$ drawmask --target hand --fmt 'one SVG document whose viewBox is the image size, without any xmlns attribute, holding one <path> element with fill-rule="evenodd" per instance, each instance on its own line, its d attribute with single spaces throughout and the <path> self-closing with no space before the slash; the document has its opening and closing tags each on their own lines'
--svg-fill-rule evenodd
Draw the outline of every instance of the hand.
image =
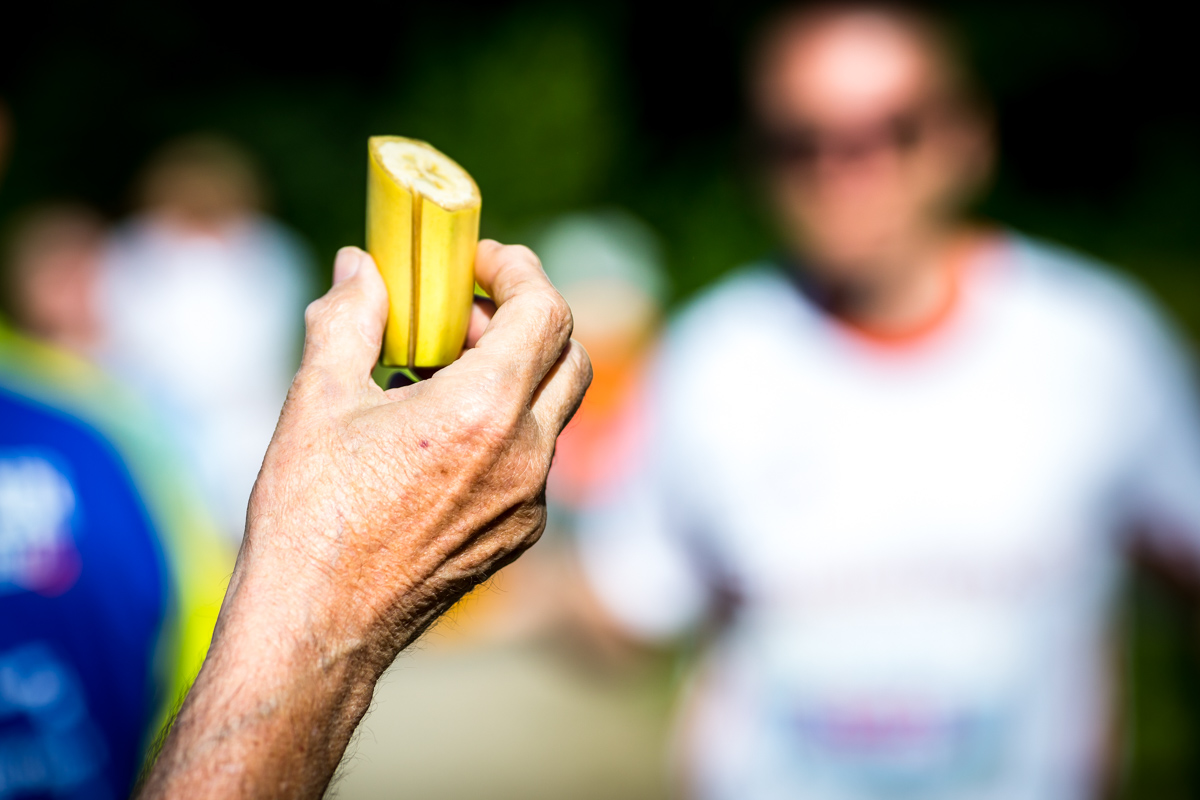
<svg viewBox="0 0 1200 800">
<path fill-rule="evenodd" d="M 386 289 L 370 256 L 352 247 L 339 251 L 332 290 L 308 308 L 305 352 L 251 498 L 246 535 L 208 659 L 146 785 L 144 796 L 320 796 L 368 703 L 375 681 L 397 653 L 463 594 L 535 543 L 545 525 L 544 488 L 556 438 L 578 405 L 592 375 L 586 353 L 570 338 L 571 314 L 528 249 L 483 241 L 477 254 L 477 278 L 495 301 L 494 317 L 477 308 L 461 359 L 420 384 L 383 391 L 369 377 L 380 350 L 386 315 Z"/>
<path fill-rule="evenodd" d="M 478 253 L 479 279 L 497 301 L 495 316 L 459 360 L 421 384 L 383 392 L 369 379 L 378 356 L 386 311 L 386 291 L 369 255 L 353 248 L 340 253 L 338 270 L 351 274 L 309 308 L 305 354 L 251 501 L 244 561 L 272 579 L 272 593 L 316 616 L 293 620 L 305 630 L 332 626 L 357 646 L 376 645 L 385 664 L 441 610 L 535 542 L 545 523 L 544 484 L 556 437 L 576 407 L 591 375 L 583 349 L 570 339 L 571 311 L 550 285 L 530 250 L 483 242 Z M 473 333 L 486 322 L 477 311 Z"/>
</svg>

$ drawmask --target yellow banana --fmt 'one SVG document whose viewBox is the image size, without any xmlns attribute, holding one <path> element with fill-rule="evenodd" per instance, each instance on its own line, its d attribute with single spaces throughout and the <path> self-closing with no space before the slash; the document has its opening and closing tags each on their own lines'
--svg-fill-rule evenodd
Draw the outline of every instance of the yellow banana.
<svg viewBox="0 0 1200 800">
<path fill-rule="evenodd" d="M 477 184 L 461 166 L 425 142 L 394 136 L 374 136 L 368 140 L 369 157 L 366 243 L 388 287 L 389 311 L 381 361 L 385 367 L 442 367 L 457 358 L 464 343 L 471 312 L 481 199 Z"/>
</svg>

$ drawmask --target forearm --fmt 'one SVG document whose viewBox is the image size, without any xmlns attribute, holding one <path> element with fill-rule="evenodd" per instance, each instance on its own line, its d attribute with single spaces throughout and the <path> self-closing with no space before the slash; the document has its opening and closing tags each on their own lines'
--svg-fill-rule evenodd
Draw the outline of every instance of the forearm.
<svg viewBox="0 0 1200 800">
<path fill-rule="evenodd" d="M 297 614 L 285 623 L 263 594 L 245 585 L 232 586 L 206 663 L 178 716 L 140 797 L 145 798 L 219 797 L 224 798 L 319 798 L 333 775 L 355 727 L 368 708 L 375 683 L 383 667 L 378 648 L 360 641 L 333 651 L 327 644 L 340 639 L 325 634 L 319 625 L 308 626 Z"/>
<path fill-rule="evenodd" d="M 400 608 L 391 608 L 394 625 L 382 630 L 367 623 L 379 616 L 379 611 L 336 602 L 337 588 L 322 571 L 297 572 L 294 564 L 264 563 L 251 546 L 235 570 L 207 660 L 177 718 L 141 794 L 140 798 L 320 798 L 332 777 L 359 721 L 368 710 L 376 681 L 402 648 L 418 636 L 458 595 L 430 580 L 408 585 L 398 596 Z M 271 538 L 271 532 L 254 530 L 248 538 Z"/>
</svg>

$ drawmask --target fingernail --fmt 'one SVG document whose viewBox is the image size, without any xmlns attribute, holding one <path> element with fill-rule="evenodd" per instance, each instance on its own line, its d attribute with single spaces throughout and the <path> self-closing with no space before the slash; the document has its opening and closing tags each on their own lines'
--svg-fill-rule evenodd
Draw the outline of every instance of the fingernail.
<svg viewBox="0 0 1200 800">
<path fill-rule="evenodd" d="M 358 271 L 361 261 L 361 251 L 355 247 L 342 247 L 338 252 L 335 259 L 333 275 L 333 284 L 336 285 L 352 277 Z"/>
</svg>

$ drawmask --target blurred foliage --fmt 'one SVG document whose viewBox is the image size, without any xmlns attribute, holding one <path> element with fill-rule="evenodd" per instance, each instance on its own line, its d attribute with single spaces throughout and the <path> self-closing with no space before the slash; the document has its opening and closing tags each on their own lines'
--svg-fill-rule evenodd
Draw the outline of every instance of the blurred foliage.
<svg viewBox="0 0 1200 800">
<path fill-rule="evenodd" d="M 627 133 L 617 98 L 611 54 L 603 41 L 581 20 L 562 15 L 532 14 L 526 11 L 505 20 L 481 42 L 466 40 L 443 47 L 422 46 L 408 58 L 391 94 L 372 123 L 374 131 L 397 132 L 432 141 L 459 160 L 485 189 L 488 227 L 509 237 L 533 216 L 593 202 L 608 190 L 608 180 Z"/>
<path fill-rule="evenodd" d="M 624 204 L 662 232 L 678 301 L 684 299 L 738 264 L 770 252 L 776 243 L 738 154 L 744 137 L 740 91 L 742 48 L 768 3 L 757 0 L 695 3 L 685 11 L 666 3 L 584 2 L 565 7 L 536 3 L 419 4 L 368 2 L 283 14 L 224 0 L 163 4 L 127 0 L 104 4 L 47 1 L 24 8 L 0 53 L 0 93 L 10 105 L 18 129 L 12 163 L 0 192 L 0 217 L 37 200 L 67 197 L 88 201 L 116 218 L 127 211 L 128 186 L 149 151 L 172 136 L 199 129 L 227 133 L 256 152 L 273 189 L 274 212 L 310 240 L 325 265 L 340 244 L 362 242 L 366 136 L 376 132 L 426 137 L 464 164 L 477 178 L 484 195 L 484 233 L 516 240 L 540 220 L 563 210 Z M 980 214 L 1118 262 L 1150 286 L 1200 342 L 1200 110 L 1190 84 L 1193 29 L 1183 11 L 1145 4 L 992 2 L 944 3 L 943 8 L 965 33 L 979 72 L 996 105 L 1003 156 L 993 190 L 979 205 Z M 1174 606 L 1139 583 L 1132 603 L 1136 754 L 1130 786 L 1156 797 L 1188 796 L 1197 786 L 1200 719 L 1191 636 Z"/>
<path fill-rule="evenodd" d="M 1196 797 L 1200 788 L 1200 686 L 1200 654 L 1196 647 L 1197 630 L 1195 609 L 1163 583 L 1138 574 L 1130 586 L 1124 610 L 1122 631 L 1126 646 L 1121 671 L 1128 680 L 1124 681 L 1122 710 L 1127 732 L 1128 757 L 1117 768 L 1123 779 L 1116 796 L 1133 800 L 1152 798 L 1159 800 L 1180 800 Z"/>
</svg>

